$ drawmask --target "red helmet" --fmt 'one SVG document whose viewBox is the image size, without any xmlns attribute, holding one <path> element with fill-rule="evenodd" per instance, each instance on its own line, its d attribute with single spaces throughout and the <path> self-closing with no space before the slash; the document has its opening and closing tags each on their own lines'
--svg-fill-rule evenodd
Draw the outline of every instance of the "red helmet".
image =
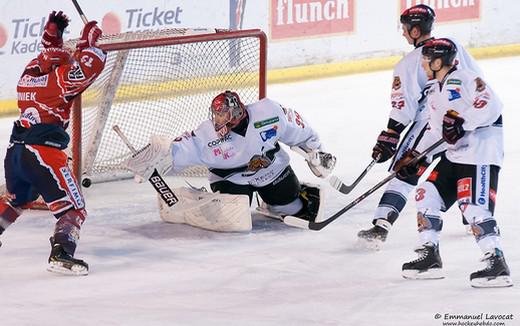
<svg viewBox="0 0 520 326">
<path fill-rule="evenodd" d="M 228 133 L 230 129 L 236 126 L 241 120 L 245 118 L 245 106 L 241 101 L 237 93 L 228 90 L 219 94 L 213 99 L 210 107 L 212 120 L 216 131 L 223 137 Z"/>
</svg>

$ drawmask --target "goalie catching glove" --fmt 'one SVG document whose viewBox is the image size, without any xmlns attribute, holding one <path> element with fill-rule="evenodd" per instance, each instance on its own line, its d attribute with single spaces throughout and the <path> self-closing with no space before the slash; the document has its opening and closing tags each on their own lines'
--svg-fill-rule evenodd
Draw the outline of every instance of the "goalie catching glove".
<svg viewBox="0 0 520 326">
<path fill-rule="evenodd" d="M 155 170 L 161 175 L 167 174 L 173 167 L 173 162 L 171 150 L 173 140 L 166 136 L 152 135 L 150 139 L 150 143 L 135 153 L 129 158 L 123 162 L 123 166 L 134 173 L 136 177 L 136 181 L 140 183 L 150 178 Z"/>
<path fill-rule="evenodd" d="M 324 178 L 328 177 L 334 168 L 336 163 L 336 157 L 329 153 L 325 152 L 315 149 L 309 149 L 305 147 L 301 146 L 292 146 L 291 149 L 304 157 L 310 169 L 316 177 Z"/>
</svg>

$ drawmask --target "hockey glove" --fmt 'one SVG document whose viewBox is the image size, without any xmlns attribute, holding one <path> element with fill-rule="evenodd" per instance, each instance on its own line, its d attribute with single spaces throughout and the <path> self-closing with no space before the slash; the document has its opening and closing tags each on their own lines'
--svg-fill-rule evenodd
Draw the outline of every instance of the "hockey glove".
<svg viewBox="0 0 520 326">
<path fill-rule="evenodd" d="M 291 149 L 304 157 L 310 169 L 316 177 L 324 178 L 328 177 L 334 168 L 336 163 L 336 157 L 329 153 L 321 151 L 315 149 L 313 150 L 300 146 L 292 146 Z"/>
<path fill-rule="evenodd" d="M 47 22 L 44 28 L 44 33 L 43 33 L 41 42 L 45 49 L 46 48 L 54 47 L 61 48 L 63 45 L 63 33 L 65 29 L 69 24 L 70 20 L 62 11 L 57 12 L 53 10 L 49 15 Z"/>
<path fill-rule="evenodd" d="M 150 178 L 154 171 L 156 169 L 161 176 L 169 172 L 173 166 L 173 160 L 171 151 L 172 141 L 169 137 L 154 135 L 151 138 L 150 143 L 135 153 L 129 158 L 123 162 L 123 166 L 134 173 L 136 182 L 140 183 Z"/>
<path fill-rule="evenodd" d="M 391 158 L 395 154 L 399 140 L 399 134 L 395 133 L 389 133 L 386 131 L 382 131 L 378 137 L 375 145 L 373 148 L 372 158 L 379 163 L 385 162 Z"/>
<path fill-rule="evenodd" d="M 425 164 L 426 160 L 426 156 L 421 159 L 413 164 L 409 163 L 416 158 L 420 153 L 414 150 L 410 149 L 404 154 L 402 158 L 397 161 L 394 167 L 394 171 L 397 171 L 397 177 L 401 179 L 406 179 L 413 176 L 417 175 L 419 173 L 421 166 Z"/>
<path fill-rule="evenodd" d="M 465 120 L 463 118 L 459 117 L 457 111 L 450 110 L 444 115 L 442 129 L 442 134 L 444 139 L 447 143 L 452 145 L 456 143 L 459 139 L 463 137 L 465 133 L 465 131 L 462 126 Z"/>
<path fill-rule="evenodd" d="M 76 47 L 79 51 L 89 47 L 96 47 L 98 39 L 102 36 L 102 31 L 97 25 L 97 21 L 89 21 L 84 27 L 81 33 L 80 40 L 77 42 Z"/>
</svg>

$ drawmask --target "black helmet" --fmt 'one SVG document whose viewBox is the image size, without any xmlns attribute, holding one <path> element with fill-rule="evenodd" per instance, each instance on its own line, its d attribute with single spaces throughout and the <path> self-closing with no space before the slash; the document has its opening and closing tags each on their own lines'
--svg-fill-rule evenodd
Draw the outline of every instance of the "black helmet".
<svg viewBox="0 0 520 326">
<path fill-rule="evenodd" d="M 410 29 L 416 26 L 418 26 L 422 35 L 428 34 L 431 32 L 433 23 L 435 19 L 435 13 L 432 8 L 428 6 L 423 4 L 419 4 L 414 6 L 407 9 L 402 13 L 400 17 L 400 21 L 402 24 L 406 24 L 410 26 Z"/>
<path fill-rule="evenodd" d="M 453 65 L 457 52 L 457 48 L 454 42 L 449 39 L 445 38 L 440 38 L 438 39 L 434 39 L 426 42 L 422 48 L 422 55 L 428 57 L 432 61 L 437 58 L 441 58 L 443 66 L 448 65 Z"/>
</svg>

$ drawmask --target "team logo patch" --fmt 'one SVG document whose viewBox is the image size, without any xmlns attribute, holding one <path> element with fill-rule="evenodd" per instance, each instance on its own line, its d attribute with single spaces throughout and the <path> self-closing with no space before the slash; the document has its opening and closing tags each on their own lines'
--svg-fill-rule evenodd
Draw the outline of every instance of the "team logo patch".
<svg viewBox="0 0 520 326">
<path fill-rule="evenodd" d="M 478 76 L 475 80 L 476 84 L 476 91 L 479 92 L 483 92 L 486 88 L 486 83 L 479 77 Z"/>
<path fill-rule="evenodd" d="M 392 88 L 393 90 L 397 90 L 401 88 L 401 81 L 399 76 L 394 76 L 393 82 L 392 84 Z"/>
<path fill-rule="evenodd" d="M 467 178 L 459 179 L 457 182 L 457 198 L 459 202 L 459 203 L 470 202 L 471 202 L 472 194 L 472 178 L 468 177 Z"/>
<path fill-rule="evenodd" d="M 61 167 L 60 171 L 66 183 L 68 193 L 75 206 L 77 209 L 82 208 L 85 206 L 83 199 L 78 186 L 76 183 L 74 178 L 73 178 L 69 168 L 67 167 Z"/>
<path fill-rule="evenodd" d="M 417 215 L 417 221 L 418 231 L 421 232 L 425 230 L 427 230 L 432 229 L 432 225 L 429 219 L 422 214 L 423 213 L 418 212 Z"/>
<path fill-rule="evenodd" d="M 456 100 L 460 98 L 461 98 L 460 89 L 458 88 L 454 89 L 448 89 L 449 95 L 448 100 L 451 101 Z"/>
<path fill-rule="evenodd" d="M 446 83 L 448 85 L 461 85 L 462 83 L 462 81 L 458 79 L 448 79 Z"/>
<path fill-rule="evenodd" d="M 68 79 L 71 81 L 80 81 L 85 79 L 86 78 L 84 73 L 78 64 L 68 73 Z"/>
<path fill-rule="evenodd" d="M 275 117 L 274 117 L 260 121 L 254 122 L 254 126 L 256 129 L 269 125 L 279 122 L 279 117 L 277 116 Z"/>
<path fill-rule="evenodd" d="M 260 132 L 260 135 L 262 139 L 264 142 L 276 136 L 277 134 L 277 126 L 274 126 L 271 128 Z"/>
<path fill-rule="evenodd" d="M 263 168 L 267 168 L 272 162 L 269 158 L 264 155 L 254 155 L 251 159 L 248 164 L 247 171 L 255 172 Z"/>
</svg>

